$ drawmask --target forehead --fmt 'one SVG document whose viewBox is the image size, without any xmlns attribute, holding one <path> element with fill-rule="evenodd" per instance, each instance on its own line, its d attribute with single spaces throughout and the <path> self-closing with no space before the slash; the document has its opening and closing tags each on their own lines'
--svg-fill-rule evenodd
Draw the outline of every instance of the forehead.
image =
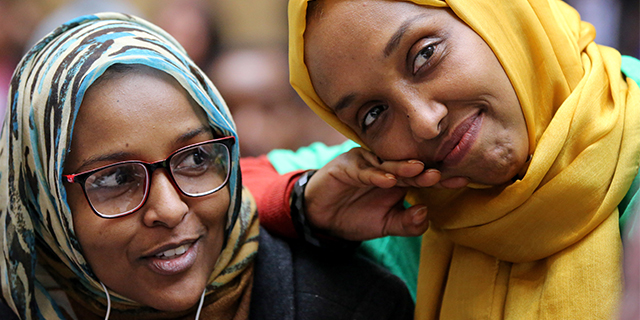
<svg viewBox="0 0 640 320">
<path fill-rule="evenodd" d="M 420 24 L 426 32 L 437 32 L 455 18 L 445 9 L 417 5 L 409 2 L 372 0 L 362 1 L 333 1 L 325 1 L 310 13 L 305 36 L 305 62 L 309 69 L 310 76 L 318 94 L 323 97 L 323 87 L 329 85 L 341 88 L 351 88 L 361 83 L 362 77 L 349 77 L 344 73 L 366 71 L 370 77 L 383 77 L 397 67 L 389 65 L 390 47 L 399 43 L 401 34 L 414 25 Z M 335 88 L 326 91 L 335 92 Z M 324 101 L 330 106 L 331 101 Z"/>
<path fill-rule="evenodd" d="M 391 1 L 365 0 L 367 1 L 326 1 L 308 14 L 307 29 L 305 33 L 305 48 L 314 45 L 314 41 L 318 39 L 328 42 L 326 48 L 333 52 L 343 52 L 345 48 L 364 45 L 368 42 L 384 39 L 385 32 L 397 26 L 407 17 L 431 11 L 427 8 L 418 6 L 411 3 Z M 317 49 L 305 51 L 311 54 Z M 346 46 L 339 45 L 350 44 Z"/>
<path fill-rule="evenodd" d="M 184 88 L 174 79 L 164 72 L 149 68 L 143 68 L 113 73 L 107 72 L 105 76 L 90 86 L 84 97 L 74 125 L 72 144 L 85 150 L 96 149 L 90 146 L 116 147 L 130 145 L 141 145 L 163 141 L 173 141 L 177 136 L 206 125 L 208 121 L 204 112 L 190 97 Z"/>
<path fill-rule="evenodd" d="M 77 121 L 89 118 L 119 117 L 118 122 L 143 121 L 147 119 L 158 120 L 153 118 L 160 117 L 162 112 L 170 112 L 161 117 L 164 121 L 171 122 L 170 114 L 176 115 L 180 113 L 204 113 L 201 109 L 182 86 L 171 76 L 164 72 L 147 66 L 136 65 L 132 66 L 116 66 L 109 69 L 95 82 L 91 85 L 84 96 Z"/>
</svg>

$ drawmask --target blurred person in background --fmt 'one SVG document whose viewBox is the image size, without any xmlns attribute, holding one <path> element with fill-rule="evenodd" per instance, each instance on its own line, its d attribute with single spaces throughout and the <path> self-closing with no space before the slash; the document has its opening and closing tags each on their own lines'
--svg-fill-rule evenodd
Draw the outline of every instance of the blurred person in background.
<svg viewBox="0 0 640 320">
<path fill-rule="evenodd" d="M 230 49 L 220 55 L 208 70 L 208 74 L 217 86 L 234 116 L 240 138 L 241 156 L 257 156 L 268 152 L 273 149 L 296 149 L 316 141 L 337 145 L 345 140 L 343 136 L 325 123 L 306 106 L 289 84 L 287 54 L 284 48 L 268 47 L 237 49 Z"/>
<path fill-rule="evenodd" d="M 5 114 L 9 84 L 13 71 L 18 63 L 27 44 L 30 34 L 41 17 L 42 11 L 35 1 L 29 0 L 0 0 L 0 128 Z"/>
<path fill-rule="evenodd" d="M 566 2 L 573 6 L 581 15 L 583 20 L 589 22 L 594 25 L 597 31 L 596 39 L 597 43 L 615 48 L 619 48 L 620 22 L 622 15 L 622 0 L 566 0 Z"/>
<path fill-rule="evenodd" d="M 199 0 L 164 0 L 153 2 L 156 4 L 154 12 L 151 13 L 151 20 L 174 37 L 185 49 L 191 58 L 201 69 L 206 70 L 219 51 L 221 45 L 219 28 L 215 14 L 212 9 L 209 1 Z"/>
<path fill-rule="evenodd" d="M 634 56 L 640 59 L 640 5 L 638 0 L 565 0 L 579 12 L 583 20 L 593 24 L 597 31 L 595 42 L 618 49 L 623 54 Z"/>
<path fill-rule="evenodd" d="M 57 1 L 54 5 L 51 1 L 21 0 L 0 0 L 0 124 L 5 114 L 7 97 L 11 76 L 21 57 L 26 51 L 59 25 L 75 17 L 102 11 L 122 12 L 141 16 L 139 10 L 127 0 L 91 0 Z M 47 8 L 52 4 L 54 9 Z"/>
<path fill-rule="evenodd" d="M 26 50 L 38 42 L 42 38 L 57 27 L 66 22 L 76 17 L 84 15 L 93 14 L 99 12 L 119 12 L 143 17 L 144 16 L 137 7 L 128 0 L 70 0 L 68 1 L 60 1 L 51 12 L 41 17 L 41 19 L 35 26 L 32 33 L 28 36 L 28 40 Z M 24 51 L 19 54 L 22 55 Z"/>
<path fill-rule="evenodd" d="M 620 320 L 633 320 L 640 319 L 640 215 L 636 215 L 635 219 L 631 220 L 625 230 L 626 238 L 622 240 L 625 245 L 624 271 L 625 269 L 625 288 L 624 295 L 621 307 Z M 634 209 L 638 213 L 640 208 L 636 205 Z"/>
</svg>

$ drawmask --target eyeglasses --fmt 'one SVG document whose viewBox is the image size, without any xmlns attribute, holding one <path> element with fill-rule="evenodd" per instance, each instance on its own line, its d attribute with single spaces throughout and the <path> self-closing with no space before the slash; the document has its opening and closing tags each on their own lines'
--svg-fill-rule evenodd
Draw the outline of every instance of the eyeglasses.
<svg viewBox="0 0 640 320">
<path fill-rule="evenodd" d="M 169 155 L 166 159 L 150 163 L 141 161 L 123 161 L 80 173 L 62 176 L 70 183 L 79 183 L 82 187 L 87 200 L 94 212 L 102 218 L 116 218 L 133 213 L 144 205 L 148 197 L 152 173 L 159 168 L 166 168 L 172 182 L 181 193 L 189 197 L 199 197 L 211 194 L 223 188 L 229 179 L 231 164 L 231 148 L 235 142 L 235 138 L 230 136 L 222 138 L 206 141 L 181 148 Z"/>
</svg>

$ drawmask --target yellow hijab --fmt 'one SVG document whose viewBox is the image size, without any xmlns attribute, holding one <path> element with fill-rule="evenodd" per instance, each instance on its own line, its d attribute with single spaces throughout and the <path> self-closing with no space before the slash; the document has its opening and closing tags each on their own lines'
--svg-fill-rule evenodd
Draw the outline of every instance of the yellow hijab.
<svg viewBox="0 0 640 320">
<path fill-rule="evenodd" d="M 409 202 L 428 204 L 431 227 L 423 236 L 416 311 L 416 319 L 608 319 L 614 317 L 622 286 L 621 267 L 621 247 L 617 207 L 638 171 L 640 134 L 640 90 L 633 80 L 624 80 L 620 70 L 621 58 L 617 50 L 594 44 L 595 31 L 592 25 L 581 21 L 575 10 L 559 0 L 446 0 L 412 0 L 416 4 L 449 8 L 488 43 L 504 68 L 518 96 L 528 128 L 531 160 L 523 178 L 508 185 L 484 189 L 437 190 L 427 189 L 413 190 L 408 197 Z M 359 142 L 356 134 L 340 122 L 314 91 L 304 60 L 304 36 L 307 0 L 291 0 L 289 5 L 290 55 L 291 83 L 311 108 L 326 121 L 351 139 Z"/>
</svg>

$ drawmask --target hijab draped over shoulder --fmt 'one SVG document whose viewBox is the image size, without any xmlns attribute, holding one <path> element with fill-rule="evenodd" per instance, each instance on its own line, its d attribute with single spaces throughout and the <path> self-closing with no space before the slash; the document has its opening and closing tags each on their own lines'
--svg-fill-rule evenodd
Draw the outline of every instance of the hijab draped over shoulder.
<svg viewBox="0 0 640 320">
<path fill-rule="evenodd" d="M 479 0 L 412 0 L 415 4 L 436 7 L 447 7 L 485 40 L 500 61 L 518 96 L 527 125 L 531 159 L 519 180 L 507 185 L 483 189 L 467 188 L 458 190 L 424 189 L 411 191 L 407 200 L 428 205 L 431 226 L 423 237 L 417 296 L 417 319 L 608 319 L 614 316 L 622 288 L 621 269 L 621 245 L 617 207 L 638 172 L 640 133 L 640 90 L 633 80 L 624 78 L 621 73 L 621 56 L 617 51 L 594 43 L 595 31 L 592 25 L 581 21 L 577 12 L 560 0 L 517 0 L 501 1 Z M 311 108 L 326 121 L 358 143 L 357 134 L 340 122 L 314 91 L 304 60 L 304 36 L 307 0 L 291 0 L 289 5 L 290 55 L 291 83 Z"/>
<path fill-rule="evenodd" d="M 174 39 L 156 26 L 135 17 L 112 12 L 81 17 L 64 24 L 45 37 L 27 53 L 15 71 L 11 84 L 8 111 L 3 127 L 0 145 L 0 217 L 2 221 L 0 264 L 2 301 L 23 319 L 63 319 L 64 315 L 58 305 L 35 274 L 36 265 L 41 265 L 64 289 L 70 299 L 97 315 L 104 316 L 106 309 L 106 297 L 100 283 L 87 264 L 75 234 L 62 177 L 63 165 L 71 143 L 74 122 L 86 90 L 110 66 L 116 64 L 140 64 L 163 71 L 175 79 L 204 111 L 214 132 L 222 136 L 236 136 L 235 127 L 228 109 L 217 90 Z M 238 143 L 232 149 L 232 172 L 229 184 L 230 200 L 226 230 L 226 244 L 209 279 L 205 305 L 217 305 L 219 310 L 234 315 L 237 303 L 231 300 L 249 296 L 252 276 L 252 262 L 257 249 L 258 222 L 251 196 L 243 191 L 238 163 Z M 177 317 L 182 314 L 164 314 L 115 293 L 111 292 L 111 316 L 123 315 L 138 319 Z M 227 305 L 219 304 L 223 299 Z"/>
</svg>

